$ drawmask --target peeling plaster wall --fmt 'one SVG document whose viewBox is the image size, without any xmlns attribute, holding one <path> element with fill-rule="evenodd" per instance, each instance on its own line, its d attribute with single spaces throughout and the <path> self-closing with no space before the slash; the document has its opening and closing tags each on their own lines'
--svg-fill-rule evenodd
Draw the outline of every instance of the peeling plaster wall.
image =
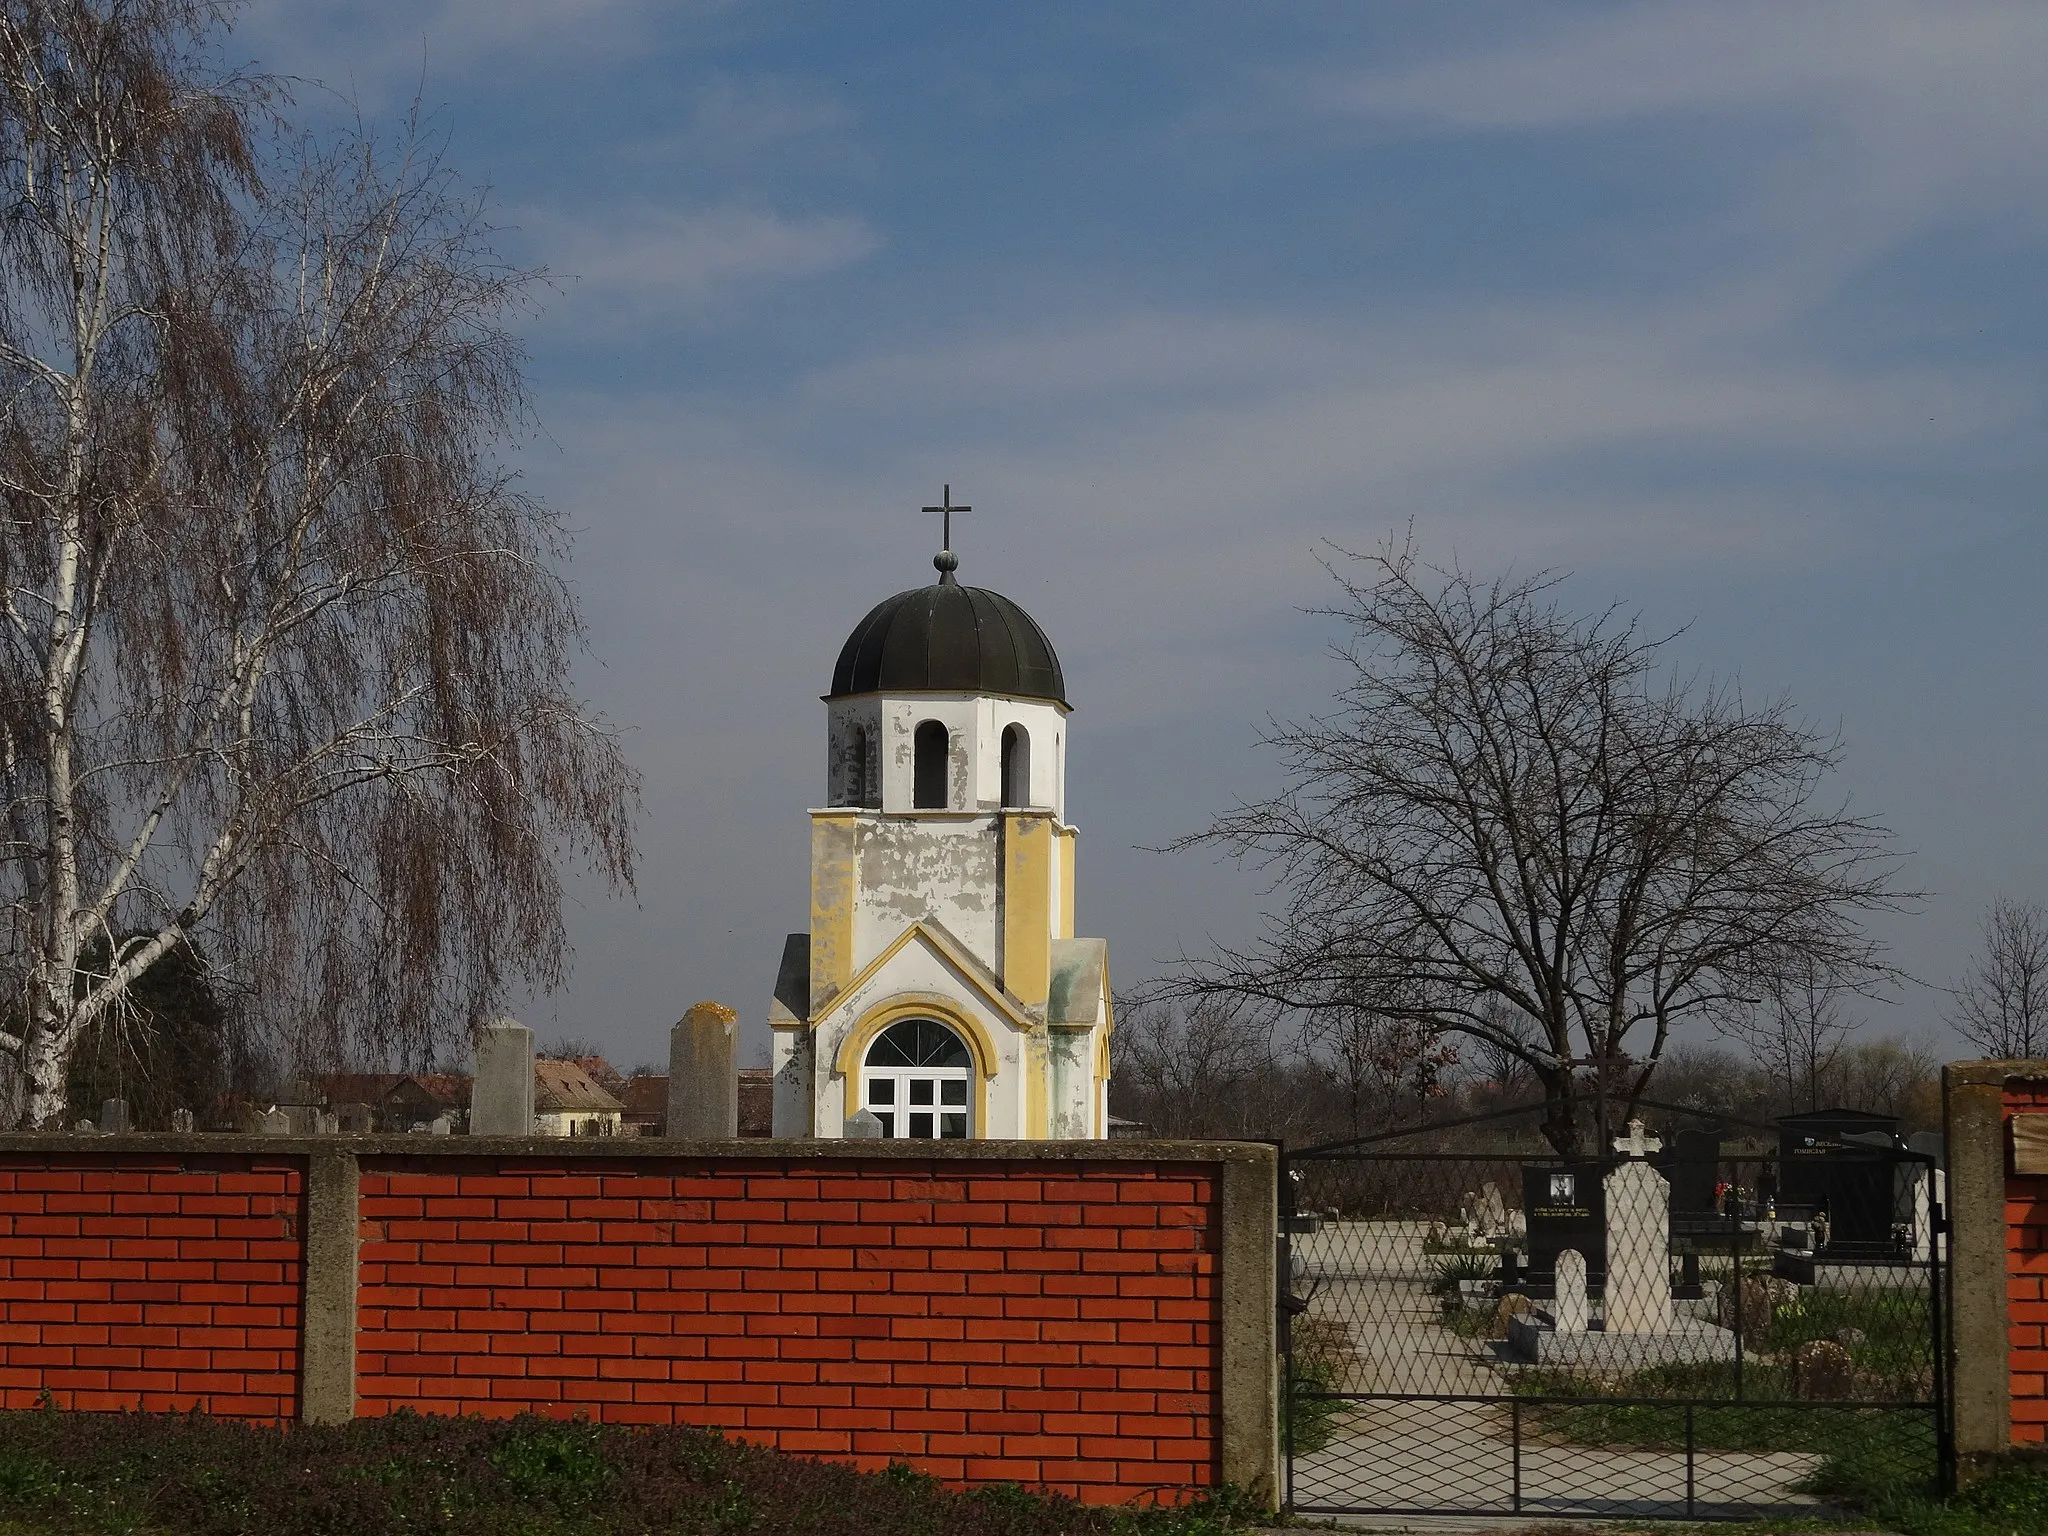
<svg viewBox="0 0 2048 1536">
<path fill-rule="evenodd" d="M 1094 1122 L 1095 1087 L 1093 1065 L 1096 1052 L 1096 1030 L 1054 1029 L 1048 1031 L 1048 1052 L 1050 1064 L 1049 1106 L 1049 1131 L 1053 1139 L 1086 1139 L 1097 1134 Z"/>
<path fill-rule="evenodd" d="M 910 925 L 928 918 L 936 921 L 993 971 L 1002 972 L 1000 818 L 993 816 L 926 815 L 915 818 L 862 817 L 856 827 L 852 970 L 857 971 L 876 957 Z"/>
</svg>

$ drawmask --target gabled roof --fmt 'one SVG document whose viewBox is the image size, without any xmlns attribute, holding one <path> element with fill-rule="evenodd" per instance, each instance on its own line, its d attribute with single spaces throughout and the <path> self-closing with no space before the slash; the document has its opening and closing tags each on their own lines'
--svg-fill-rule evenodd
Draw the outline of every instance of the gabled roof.
<svg viewBox="0 0 2048 1536">
<path fill-rule="evenodd" d="M 1026 1005 L 1007 992 L 994 972 L 935 920 L 926 917 L 907 928 L 830 999 L 812 1022 L 819 1025 L 852 997 L 858 994 L 913 942 L 924 942 L 973 989 L 990 1009 L 1021 1030 L 1029 1030 L 1037 1022 Z"/>
<path fill-rule="evenodd" d="M 541 1059 L 534 1063 L 534 1106 L 537 1113 L 592 1113 L 619 1112 L 624 1108 L 619 1100 L 599 1085 L 581 1065 L 572 1061 Z"/>
</svg>

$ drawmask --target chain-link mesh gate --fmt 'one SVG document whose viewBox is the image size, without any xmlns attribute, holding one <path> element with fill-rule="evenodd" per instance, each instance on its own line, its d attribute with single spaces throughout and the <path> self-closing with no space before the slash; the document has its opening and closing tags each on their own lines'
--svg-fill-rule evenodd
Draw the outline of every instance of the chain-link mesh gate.
<svg viewBox="0 0 2048 1536">
<path fill-rule="evenodd" d="M 1637 1142 L 1639 1155 L 1577 1160 L 1550 1155 L 1420 1152 L 1354 1144 L 1289 1153 L 1283 1178 L 1283 1278 L 1288 1279 L 1283 1436 L 1290 1507 L 1301 1513 L 1508 1513 L 1710 1519 L 1807 1512 L 1882 1483 L 1944 1484 L 1950 1462 L 1944 1416 L 1941 1174 L 1932 1155 L 1774 1128 L 1779 1147 L 1751 1134 L 1726 1147 L 1710 1132 Z"/>
</svg>

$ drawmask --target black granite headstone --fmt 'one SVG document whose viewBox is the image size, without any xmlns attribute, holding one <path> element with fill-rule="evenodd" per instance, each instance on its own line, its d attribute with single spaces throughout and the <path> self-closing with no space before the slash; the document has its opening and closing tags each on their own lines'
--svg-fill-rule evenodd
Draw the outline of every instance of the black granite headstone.
<svg viewBox="0 0 2048 1536">
<path fill-rule="evenodd" d="M 1586 1259 L 1588 1284 L 1597 1288 L 1604 1285 L 1605 1247 L 1604 1170 L 1598 1163 L 1563 1163 L 1543 1165 L 1525 1164 L 1523 1170 L 1530 1278 L 1540 1286 L 1553 1286 L 1557 1254 L 1570 1248 L 1577 1251 Z"/>
<path fill-rule="evenodd" d="M 1676 1133 L 1664 1172 L 1671 1183 L 1670 1209 L 1674 1216 L 1702 1217 L 1717 1214 L 1716 1188 L 1720 1180 L 1720 1139 L 1717 1133 L 1687 1128 Z"/>
<path fill-rule="evenodd" d="M 1896 1159 L 1888 1155 L 1884 1142 L 1895 1143 L 1898 1118 L 1859 1111 L 1836 1109 L 1780 1117 L 1780 1213 L 1792 1217 L 1807 1214 L 1826 1216 L 1827 1245 L 1815 1258 L 1845 1261 L 1879 1259 L 1895 1255 L 1893 1182 Z"/>
</svg>

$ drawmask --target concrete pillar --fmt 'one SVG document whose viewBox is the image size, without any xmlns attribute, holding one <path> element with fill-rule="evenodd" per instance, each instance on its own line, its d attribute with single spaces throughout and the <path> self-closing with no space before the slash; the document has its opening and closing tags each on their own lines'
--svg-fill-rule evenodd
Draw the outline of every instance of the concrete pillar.
<svg viewBox="0 0 2048 1536">
<path fill-rule="evenodd" d="M 2004 1089 L 2008 1076 L 2039 1073 L 2041 1063 L 1976 1061 L 1949 1064 L 1943 1074 L 1947 1158 L 1952 1355 L 1950 1378 L 1956 1454 L 1961 1472 L 2011 1449 L 2011 1416 L 2008 1303 Z"/>
<path fill-rule="evenodd" d="M 471 1135 L 496 1136 L 530 1136 L 534 1134 L 534 1031 L 513 1020 L 500 1018 L 484 1026 L 478 1033 L 470 1126 Z"/>
<path fill-rule="evenodd" d="M 300 1420 L 310 1423 L 346 1423 L 355 1416 L 357 1315 L 359 1272 L 359 1166 L 352 1153 L 321 1151 L 308 1158 L 304 1199 L 303 1280 L 300 1353 Z"/>
<path fill-rule="evenodd" d="M 1231 1146 L 1223 1153 L 1220 1221 L 1221 1357 L 1220 1365 L 1221 1471 L 1224 1480 L 1247 1491 L 1268 1511 L 1277 1508 L 1281 1484 L 1279 1463 L 1278 1264 L 1278 1170 L 1276 1150 L 1268 1146 Z"/>
<path fill-rule="evenodd" d="M 666 1133 L 669 1138 L 692 1140 L 726 1140 L 738 1137 L 737 1061 L 737 1011 L 720 1003 L 705 1001 L 692 1006 L 671 1031 L 670 1068 Z"/>
</svg>

